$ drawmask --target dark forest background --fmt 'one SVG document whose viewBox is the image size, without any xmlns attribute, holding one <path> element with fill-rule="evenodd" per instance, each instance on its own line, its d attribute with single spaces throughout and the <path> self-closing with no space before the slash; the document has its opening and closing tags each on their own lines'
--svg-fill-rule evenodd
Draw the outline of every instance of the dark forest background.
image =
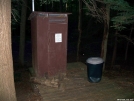
<svg viewBox="0 0 134 101">
<path fill-rule="evenodd" d="M 68 17 L 68 33 L 67 48 L 68 62 L 71 62 L 80 61 L 85 63 L 87 58 L 92 57 L 101 57 L 105 60 L 106 69 L 113 69 L 117 67 L 125 69 L 134 70 L 133 65 L 134 67 L 134 41 L 133 26 L 134 10 L 133 8 L 134 4 L 132 0 L 96 0 L 94 2 L 89 0 L 35 0 L 35 11 L 50 12 L 71 13 Z M 31 35 L 31 29 L 30 20 L 28 20 L 29 17 L 32 12 L 32 1 L 28 0 L 12 0 L 12 46 L 13 58 L 14 64 L 18 64 L 23 67 L 27 66 L 31 66 L 32 58 Z M 104 37 L 108 33 L 104 33 L 104 31 L 109 32 L 108 37 L 105 37 L 107 39 L 107 47 L 103 47 Z M 107 8 L 109 4 L 110 5 L 109 10 L 108 12 Z M 106 57 L 102 55 L 105 55 L 101 53 L 106 53 Z M 107 51 L 102 52 L 105 48 Z M 96 7 L 96 9 L 92 9 L 92 7 Z"/>
</svg>

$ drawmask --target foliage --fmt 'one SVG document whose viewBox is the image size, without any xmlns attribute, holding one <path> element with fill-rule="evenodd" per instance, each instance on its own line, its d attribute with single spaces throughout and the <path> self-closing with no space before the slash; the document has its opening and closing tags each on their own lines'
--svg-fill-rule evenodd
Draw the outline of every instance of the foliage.
<svg viewBox="0 0 134 101">
<path fill-rule="evenodd" d="M 104 20 L 106 19 L 102 17 L 105 17 L 105 11 L 104 6 L 99 6 L 102 5 L 110 5 L 110 9 L 116 13 L 116 14 L 111 16 L 114 16 L 111 19 L 111 20 L 113 23 L 114 24 L 110 27 L 113 27 L 118 30 L 119 30 L 119 31 L 124 29 L 126 25 L 134 23 L 134 7 L 130 6 L 128 2 L 124 0 L 83 0 L 84 4 L 85 2 L 86 8 L 87 10 L 88 8 L 88 11 L 91 16 L 96 18 L 100 20 L 98 21 L 102 21 L 103 18 Z M 102 4 L 97 4 L 100 3 Z"/>
<path fill-rule="evenodd" d="M 44 4 L 49 4 L 53 2 L 60 2 L 60 0 L 40 0 L 40 6 L 42 6 Z M 65 3 L 70 1 L 74 1 L 72 0 L 62 0 L 64 4 Z"/>
<path fill-rule="evenodd" d="M 105 0 L 103 1 L 107 4 L 111 4 L 110 5 L 111 10 L 113 10 L 117 13 L 116 14 L 111 20 L 113 22 L 113 26 L 110 27 L 113 27 L 118 30 L 120 31 L 126 28 L 125 26 L 129 24 L 130 24 L 134 23 L 134 7 L 130 6 L 127 1 L 121 0 Z"/>
<path fill-rule="evenodd" d="M 103 19 L 104 21 L 106 16 L 105 12 L 105 8 L 101 7 L 99 7 L 100 5 L 101 4 L 95 1 L 97 0 L 81 0 L 85 3 L 86 7 L 87 8 L 83 8 L 88 10 L 88 11 L 87 15 L 91 15 L 92 17 L 97 18 L 97 21 L 102 22 L 103 22 Z"/>
<path fill-rule="evenodd" d="M 21 5 L 21 1 L 17 0 L 12 0 L 11 2 L 12 6 L 11 13 L 11 18 L 12 24 L 11 22 L 12 26 L 12 30 L 15 30 L 17 25 L 18 27 L 20 23 L 20 17 Z M 16 8 L 17 8 L 17 9 L 16 10 Z"/>
</svg>

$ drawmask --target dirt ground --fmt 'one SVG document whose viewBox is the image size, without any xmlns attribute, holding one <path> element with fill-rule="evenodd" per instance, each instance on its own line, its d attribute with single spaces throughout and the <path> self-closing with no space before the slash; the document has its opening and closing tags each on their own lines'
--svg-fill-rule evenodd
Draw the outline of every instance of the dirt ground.
<svg viewBox="0 0 134 101">
<path fill-rule="evenodd" d="M 39 95 L 35 93 L 34 92 L 31 86 L 30 80 L 28 79 L 30 79 L 29 72 L 28 71 L 24 71 L 21 73 L 21 77 L 17 79 L 19 79 L 21 80 L 17 80 L 15 83 L 15 87 L 16 91 L 17 101 L 41 101 L 41 99 L 40 95 Z"/>
<path fill-rule="evenodd" d="M 16 88 L 17 101 L 43 101 L 40 95 L 32 89 L 31 84 L 29 79 L 30 79 L 29 71 L 28 70 L 24 70 L 24 71 L 19 74 L 21 75 L 18 75 L 18 78 L 16 78 L 15 86 Z M 124 89 L 126 89 L 126 90 L 134 93 L 134 71 L 126 70 L 107 70 L 103 72 L 103 76 L 106 76 L 107 77 L 118 85 Z M 71 71 L 69 70 L 70 73 L 77 72 L 81 71 L 79 70 L 81 69 L 75 69 L 77 68 L 71 70 Z"/>
</svg>

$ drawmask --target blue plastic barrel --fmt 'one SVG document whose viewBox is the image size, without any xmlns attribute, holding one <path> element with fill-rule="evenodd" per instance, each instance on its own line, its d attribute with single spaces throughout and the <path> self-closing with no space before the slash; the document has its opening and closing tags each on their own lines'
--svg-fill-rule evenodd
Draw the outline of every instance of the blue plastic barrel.
<svg viewBox="0 0 134 101">
<path fill-rule="evenodd" d="M 103 65 L 104 62 L 102 58 L 98 57 L 90 57 L 92 58 L 88 58 L 86 61 L 87 65 L 87 71 L 88 81 L 94 83 L 100 82 L 102 77 L 102 73 Z"/>
</svg>

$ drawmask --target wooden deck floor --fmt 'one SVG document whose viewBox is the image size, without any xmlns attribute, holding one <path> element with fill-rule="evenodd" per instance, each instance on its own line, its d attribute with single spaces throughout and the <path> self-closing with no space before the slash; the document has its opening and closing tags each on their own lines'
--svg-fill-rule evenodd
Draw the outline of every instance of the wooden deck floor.
<svg viewBox="0 0 134 101">
<path fill-rule="evenodd" d="M 87 81 L 86 65 L 82 63 L 78 62 L 76 63 L 69 63 L 67 66 L 68 71 L 67 72 L 67 80 L 66 78 L 63 82 L 64 84 L 63 89 L 53 88 L 55 87 L 50 87 L 42 85 L 37 85 L 37 87 L 39 90 L 40 95 L 42 96 L 42 100 L 45 101 L 121 101 L 116 99 L 132 99 L 132 101 L 134 101 L 134 94 L 130 92 L 129 92 L 124 89 L 120 87 L 112 81 L 110 80 L 106 77 L 102 76 L 102 80 L 98 83 L 91 83 Z"/>
</svg>

